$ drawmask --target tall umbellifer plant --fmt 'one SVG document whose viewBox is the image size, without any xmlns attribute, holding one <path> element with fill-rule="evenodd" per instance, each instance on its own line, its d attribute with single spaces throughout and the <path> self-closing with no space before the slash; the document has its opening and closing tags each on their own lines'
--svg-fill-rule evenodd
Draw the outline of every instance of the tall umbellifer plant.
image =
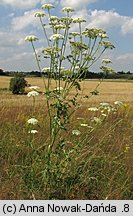
<svg viewBox="0 0 133 216">
<path fill-rule="evenodd" d="M 77 108 L 78 105 L 77 100 L 78 93 L 81 89 L 80 82 L 83 78 L 89 69 L 102 55 L 107 49 L 113 49 L 114 45 L 108 41 L 108 38 L 105 31 L 101 29 L 94 29 L 85 28 L 83 31 L 83 23 L 87 21 L 82 18 L 71 18 L 71 13 L 75 10 L 70 7 L 66 7 L 62 9 L 66 16 L 61 18 L 56 16 L 51 16 L 51 9 L 55 7 L 50 4 L 45 4 L 41 7 L 48 13 L 40 12 L 36 12 L 34 17 L 38 17 L 42 28 L 47 45 L 43 48 L 42 53 L 43 57 L 49 62 L 49 67 L 45 68 L 41 68 L 40 59 L 40 55 L 39 58 L 35 47 L 35 43 L 38 39 L 37 37 L 32 35 L 25 38 L 25 41 L 31 42 L 38 68 L 41 74 L 44 83 L 45 93 L 47 104 L 49 119 L 49 142 L 47 150 L 47 176 L 50 172 L 50 165 L 53 152 L 53 147 L 61 130 L 66 130 L 66 125 L 69 121 L 74 109 L 70 109 L 73 107 Z M 76 88 L 76 94 L 72 97 L 70 97 L 70 91 L 74 88 Z M 74 25 L 77 25 L 78 30 L 74 32 L 71 30 Z M 47 72 L 48 79 L 45 79 L 43 76 L 44 72 Z M 48 15 L 48 19 L 44 18 Z M 54 82 L 54 88 L 53 85 L 53 80 Z"/>
</svg>

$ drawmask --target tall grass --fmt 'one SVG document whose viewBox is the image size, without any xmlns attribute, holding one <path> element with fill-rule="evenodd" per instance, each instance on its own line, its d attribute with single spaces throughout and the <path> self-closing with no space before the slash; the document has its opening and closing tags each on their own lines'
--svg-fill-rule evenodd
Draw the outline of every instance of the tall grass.
<svg viewBox="0 0 133 216">
<path fill-rule="evenodd" d="M 131 117 L 133 113 L 132 106 L 127 109 L 120 108 L 116 114 L 110 114 L 104 122 L 96 127 L 92 132 L 85 127 L 81 127 L 79 118 L 90 119 L 94 114 L 90 113 L 85 106 L 78 110 L 71 119 L 68 129 L 62 133 L 62 139 L 60 139 L 60 133 L 54 145 L 54 149 L 52 154 L 50 168 L 50 178 L 48 184 L 46 181 L 46 175 L 45 175 L 47 156 L 46 150 L 49 142 L 48 133 L 48 121 L 46 111 L 43 107 L 36 105 L 35 110 L 36 108 L 37 117 L 40 121 L 38 134 L 35 134 L 33 146 L 30 145 L 30 135 L 27 128 L 26 119 L 28 119 L 31 108 L 30 106 L 15 107 L 11 109 L 6 108 L 1 109 L 0 120 L 0 131 L 1 183 L 0 199 L 5 199 L 133 199 L 133 189 L 132 180 L 133 176 L 132 169 L 132 142 L 133 138 Z M 72 134 L 72 130 L 76 128 L 80 130 L 81 134 L 78 136 Z"/>
</svg>

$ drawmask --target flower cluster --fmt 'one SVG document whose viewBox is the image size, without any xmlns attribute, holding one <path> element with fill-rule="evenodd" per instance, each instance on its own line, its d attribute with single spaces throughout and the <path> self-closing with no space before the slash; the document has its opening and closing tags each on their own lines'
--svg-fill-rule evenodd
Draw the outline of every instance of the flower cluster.
<svg viewBox="0 0 133 216">
<path fill-rule="evenodd" d="M 69 34 L 75 37 L 80 35 L 79 32 L 72 32 L 70 33 Z"/>
<path fill-rule="evenodd" d="M 82 33 L 85 37 L 89 37 L 89 38 L 93 39 L 97 37 L 104 38 L 108 38 L 106 34 L 106 32 L 101 29 L 91 28 L 93 29 L 86 28 L 85 31 L 82 32 Z"/>
<path fill-rule="evenodd" d="M 37 125 L 39 121 L 35 118 L 31 118 L 29 119 L 28 119 L 27 123 L 32 126 L 33 124 L 33 126 Z M 29 133 L 32 134 L 34 134 L 38 132 L 36 129 L 30 129 Z"/>
<path fill-rule="evenodd" d="M 30 91 L 27 95 L 29 97 L 34 97 L 39 95 L 39 93 L 38 92 L 33 90 L 34 91 Z"/>
<path fill-rule="evenodd" d="M 43 17 L 47 15 L 43 12 L 37 12 L 33 15 L 36 17 Z"/>
<path fill-rule="evenodd" d="M 107 48 L 112 49 L 116 47 L 109 41 L 101 41 L 100 44 L 104 46 L 106 50 Z"/>
<path fill-rule="evenodd" d="M 106 33 L 99 33 L 99 35 L 98 35 L 101 39 L 105 38 L 109 38 L 108 37 Z"/>
<path fill-rule="evenodd" d="M 41 88 L 37 86 L 30 86 L 29 89 L 33 90 L 31 91 L 27 94 L 28 97 L 32 97 L 33 99 L 33 112 L 34 114 L 35 102 L 35 97 L 39 95 L 39 92 L 37 90 Z M 27 123 L 30 125 L 30 129 L 29 133 L 32 134 L 34 134 L 38 132 L 36 129 L 35 129 L 31 127 L 37 125 L 39 121 L 35 118 L 34 117 L 30 117 L 32 118 L 28 119 Z"/>
<path fill-rule="evenodd" d="M 97 107 L 91 107 L 87 109 L 90 111 L 91 111 L 95 112 L 99 110 Z"/>
<path fill-rule="evenodd" d="M 59 19 L 59 21 L 67 25 L 68 25 L 73 22 L 73 19 L 69 17 L 63 17 Z"/>
<path fill-rule="evenodd" d="M 101 119 L 97 117 L 94 117 L 90 120 L 93 122 L 97 124 L 101 124 L 102 122 L 102 120 Z"/>
<path fill-rule="evenodd" d="M 27 122 L 29 123 L 27 124 L 36 125 L 38 122 L 38 120 L 34 118 L 30 118 L 30 120 L 29 118 Z"/>
<path fill-rule="evenodd" d="M 102 59 L 102 63 L 107 64 L 112 63 L 110 59 Z"/>
<path fill-rule="evenodd" d="M 57 24 L 53 26 L 55 27 L 53 28 L 58 29 L 65 29 L 66 26 L 63 24 Z M 63 38 L 62 37 L 62 39 L 63 39 Z"/>
<path fill-rule="evenodd" d="M 59 34 L 53 34 L 50 38 L 50 40 L 52 40 L 56 41 L 64 38 L 63 35 Z"/>
<path fill-rule="evenodd" d="M 74 130 L 72 130 L 72 134 L 78 136 L 82 133 L 78 130 L 76 129 Z"/>
<path fill-rule="evenodd" d="M 50 46 L 48 47 L 43 49 L 42 52 L 43 53 L 47 55 L 54 55 L 54 54 L 59 52 L 60 50 L 61 52 L 61 48 L 57 47 L 59 48 L 57 48 L 53 46 L 54 47 Z"/>
<path fill-rule="evenodd" d="M 94 113 L 91 118 L 87 119 L 83 118 L 76 118 L 81 122 L 80 125 L 81 127 L 85 127 L 89 129 L 90 131 L 90 132 L 94 130 L 97 127 L 95 126 L 101 125 L 106 118 L 111 114 L 116 114 L 118 110 L 119 107 L 125 107 L 125 104 L 123 102 L 119 101 L 115 101 L 114 104 L 112 104 L 105 102 L 101 102 L 99 105 L 99 107 L 89 107 L 88 110 L 89 111 Z M 96 113 L 97 111 L 97 116 L 95 115 Z M 78 135 L 79 135 L 82 133 L 80 132 Z M 90 124 L 89 122 L 90 120 Z"/>
<path fill-rule="evenodd" d="M 42 69 L 42 72 L 50 72 L 50 67 L 46 67 Z"/>
<path fill-rule="evenodd" d="M 69 7 L 66 7 L 62 8 L 62 11 L 65 12 L 73 12 L 75 10 L 73 8 Z"/>
<path fill-rule="evenodd" d="M 114 69 L 110 67 L 106 66 L 101 66 L 100 68 L 104 74 L 110 74 L 115 73 Z"/>
<path fill-rule="evenodd" d="M 84 127 L 88 127 L 88 124 L 84 123 L 83 123 L 79 126 Z"/>
<path fill-rule="evenodd" d="M 32 130 L 30 130 L 29 133 L 32 134 L 38 133 L 38 131 L 34 129 Z"/>
<path fill-rule="evenodd" d="M 53 8 L 55 7 L 51 4 L 43 4 L 42 7 L 42 9 L 48 9 L 48 10 L 52 8 Z"/>
<path fill-rule="evenodd" d="M 26 36 L 25 39 L 25 41 L 32 42 L 38 40 L 39 40 L 36 36 L 32 35 L 28 36 Z"/>
<path fill-rule="evenodd" d="M 73 23 L 79 23 L 86 22 L 86 20 L 82 18 L 73 18 Z"/>
<path fill-rule="evenodd" d="M 63 87 L 59 86 L 61 87 L 57 87 L 53 90 L 56 91 L 62 91 L 63 89 Z"/>
<path fill-rule="evenodd" d="M 49 19 L 51 22 L 58 21 L 59 18 L 56 16 L 51 16 Z"/>
<path fill-rule="evenodd" d="M 123 106 L 124 105 L 123 102 L 119 101 L 115 101 L 114 104 L 119 106 Z"/>
</svg>

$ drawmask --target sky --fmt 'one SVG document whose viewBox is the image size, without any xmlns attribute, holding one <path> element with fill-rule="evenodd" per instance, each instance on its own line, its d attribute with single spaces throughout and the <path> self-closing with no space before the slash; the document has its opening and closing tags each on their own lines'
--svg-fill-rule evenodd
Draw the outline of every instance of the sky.
<svg viewBox="0 0 133 216">
<path fill-rule="evenodd" d="M 55 7 L 52 11 L 52 15 L 64 16 L 61 11 L 61 8 L 70 6 L 76 9 L 72 16 L 77 17 L 81 17 L 86 19 L 85 27 L 92 28 L 100 28 L 104 29 L 109 37 L 111 42 L 115 45 L 116 48 L 103 54 L 102 58 L 107 58 L 111 59 L 113 67 L 115 71 L 129 71 L 133 72 L 133 11 L 132 13 L 133 5 L 133 0 L 0 0 L 0 68 L 6 71 L 32 71 L 37 70 L 37 67 L 34 58 L 33 52 L 29 43 L 26 43 L 24 39 L 28 35 L 35 35 L 39 37 L 39 41 L 37 47 L 38 53 L 41 48 L 46 47 L 46 43 L 42 44 L 42 33 L 39 25 L 39 21 L 34 15 L 35 12 L 42 10 L 41 8 L 42 4 L 48 3 L 52 3 Z M 100 65 L 100 61 L 91 69 L 97 72 Z M 46 64 L 44 58 L 44 65 Z"/>
</svg>

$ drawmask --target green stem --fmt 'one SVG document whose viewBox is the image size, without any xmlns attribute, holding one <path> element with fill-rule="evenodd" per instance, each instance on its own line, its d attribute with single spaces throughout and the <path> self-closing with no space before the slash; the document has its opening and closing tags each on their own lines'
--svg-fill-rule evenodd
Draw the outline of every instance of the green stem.
<svg viewBox="0 0 133 216">
<path fill-rule="evenodd" d="M 96 50 L 95 51 L 92 56 L 92 57 L 97 54 L 97 52 L 100 50 L 102 38 L 99 42 L 99 43 Z"/>
<path fill-rule="evenodd" d="M 59 94 L 60 92 L 60 78 L 61 80 L 60 76 L 62 63 L 66 48 L 66 46 L 68 35 L 68 28 L 65 29 L 64 38 L 62 42 L 61 50 L 59 62 Z"/>
<path fill-rule="evenodd" d="M 91 50 L 89 54 L 91 56 L 92 53 L 94 49 L 97 39 L 97 37 L 95 37 L 94 42 L 92 46 Z"/>
<path fill-rule="evenodd" d="M 79 78 L 83 75 L 84 71 L 80 74 L 79 74 L 78 78 L 76 75 L 75 78 L 72 82 L 67 90 L 67 96 L 69 92 L 72 88 L 74 83 L 77 79 L 81 79 Z M 92 62 L 89 66 L 88 69 L 100 58 L 105 50 L 105 48 L 104 48 L 100 55 L 94 60 Z M 81 70 L 84 66 L 86 62 L 86 66 L 87 66 L 90 60 L 88 61 L 83 63 L 83 66 L 82 64 L 81 68 Z"/>
<path fill-rule="evenodd" d="M 82 32 L 81 23 L 79 23 L 79 27 L 80 37 L 80 43 L 82 43 Z M 82 50 L 81 48 L 80 57 L 80 66 L 82 63 Z"/>
<path fill-rule="evenodd" d="M 32 116 L 34 116 L 35 110 L 35 97 L 33 95 L 33 112 Z"/>
</svg>

